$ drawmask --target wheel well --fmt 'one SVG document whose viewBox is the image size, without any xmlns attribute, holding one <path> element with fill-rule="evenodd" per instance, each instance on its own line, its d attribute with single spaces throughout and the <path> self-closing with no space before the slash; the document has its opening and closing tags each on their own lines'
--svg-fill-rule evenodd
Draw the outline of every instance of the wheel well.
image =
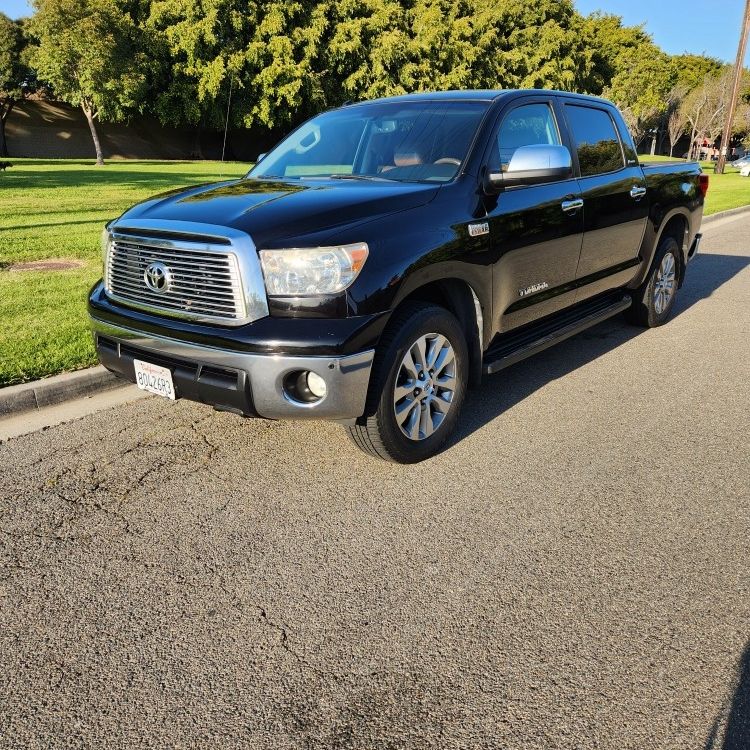
<svg viewBox="0 0 750 750">
<path fill-rule="evenodd" d="M 481 323 L 477 318 L 477 311 L 473 290 L 467 282 L 457 279 L 445 279 L 429 283 L 414 290 L 400 302 L 399 306 L 408 301 L 412 302 L 416 301 L 434 304 L 449 310 L 458 320 L 465 334 L 470 358 L 469 383 L 473 386 L 478 385 L 481 379 L 482 371 L 482 347 L 479 331 Z"/>
<path fill-rule="evenodd" d="M 684 216 L 678 215 L 672 217 L 667 223 L 662 231 L 659 242 L 664 238 L 670 236 L 676 240 L 680 248 L 679 265 L 679 285 L 683 283 L 685 268 L 685 259 L 684 254 L 687 241 L 688 225 Z"/>
</svg>

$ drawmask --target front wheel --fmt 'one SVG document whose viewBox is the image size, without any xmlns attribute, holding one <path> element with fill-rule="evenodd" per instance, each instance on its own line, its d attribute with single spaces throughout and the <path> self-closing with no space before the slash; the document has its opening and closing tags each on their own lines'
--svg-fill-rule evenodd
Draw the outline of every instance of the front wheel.
<svg viewBox="0 0 750 750">
<path fill-rule="evenodd" d="M 633 295 L 633 304 L 626 314 L 629 321 L 634 324 L 645 327 L 654 327 L 664 324 L 670 316 L 674 303 L 679 281 L 679 265 L 680 249 L 677 241 L 671 236 L 663 239 L 659 244 L 651 271 L 645 282 Z"/>
<path fill-rule="evenodd" d="M 442 307 L 420 303 L 407 303 L 396 312 L 384 336 L 377 353 L 370 386 L 367 415 L 355 425 L 347 428 L 352 439 L 360 448 L 371 455 L 400 463 L 416 463 L 437 453 L 455 428 L 465 395 L 468 378 L 468 354 L 465 336 L 457 319 Z"/>
</svg>

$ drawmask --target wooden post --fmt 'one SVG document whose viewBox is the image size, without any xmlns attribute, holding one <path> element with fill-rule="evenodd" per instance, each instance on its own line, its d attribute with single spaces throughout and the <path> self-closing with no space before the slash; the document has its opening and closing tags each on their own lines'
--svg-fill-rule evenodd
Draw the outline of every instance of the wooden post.
<svg viewBox="0 0 750 750">
<path fill-rule="evenodd" d="M 742 29 L 738 49 L 734 72 L 734 79 L 732 93 L 722 136 L 720 147 L 719 159 L 715 167 L 715 172 L 721 174 L 723 173 L 730 141 L 733 121 L 737 103 L 744 65 L 745 54 L 750 26 L 750 0 L 746 0 Z"/>
</svg>

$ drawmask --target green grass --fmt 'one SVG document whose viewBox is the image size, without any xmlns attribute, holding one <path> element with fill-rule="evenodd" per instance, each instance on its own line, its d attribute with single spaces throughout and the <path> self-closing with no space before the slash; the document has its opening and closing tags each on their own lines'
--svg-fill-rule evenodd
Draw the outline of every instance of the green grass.
<svg viewBox="0 0 750 750">
<path fill-rule="evenodd" d="M 0 175 L 0 387 L 94 364 L 96 360 L 88 328 L 85 303 L 88 289 L 101 276 L 100 235 L 103 225 L 134 203 L 167 190 L 244 174 L 248 164 L 205 162 L 113 161 L 98 169 L 88 160 L 12 160 L 15 166 Z M 707 162 L 703 167 L 711 176 L 705 215 L 750 203 L 750 178 L 742 178 L 734 169 L 723 175 L 713 175 L 713 163 Z M 63 257 L 83 262 L 82 268 L 54 272 L 2 270 L 12 263 Z"/>
<path fill-rule="evenodd" d="M 113 161 L 99 169 L 89 161 L 11 159 L 14 167 L 0 174 L 0 386 L 88 366 L 96 362 L 86 315 L 87 290 L 101 275 L 100 235 L 103 225 L 136 202 L 170 189 L 242 175 L 248 170 L 248 164 L 208 162 Z M 79 269 L 53 272 L 6 270 L 9 264 L 49 258 L 74 259 L 84 263 Z"/>
</svg>

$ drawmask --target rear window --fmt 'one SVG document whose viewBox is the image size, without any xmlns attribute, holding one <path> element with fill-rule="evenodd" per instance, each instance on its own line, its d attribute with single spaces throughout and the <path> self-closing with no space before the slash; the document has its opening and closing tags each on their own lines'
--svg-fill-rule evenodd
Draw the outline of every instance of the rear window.
<svg viewBox="0 0 750 750">
<path fill-rule="evenodd" d="M 566 104 L 566 111 L 579 161 L 581 176 L 601 174 L 618 170 L 624 167 L 624 159 L 619 139 L 612 118 L 605 110 Z"/>
</svg>

